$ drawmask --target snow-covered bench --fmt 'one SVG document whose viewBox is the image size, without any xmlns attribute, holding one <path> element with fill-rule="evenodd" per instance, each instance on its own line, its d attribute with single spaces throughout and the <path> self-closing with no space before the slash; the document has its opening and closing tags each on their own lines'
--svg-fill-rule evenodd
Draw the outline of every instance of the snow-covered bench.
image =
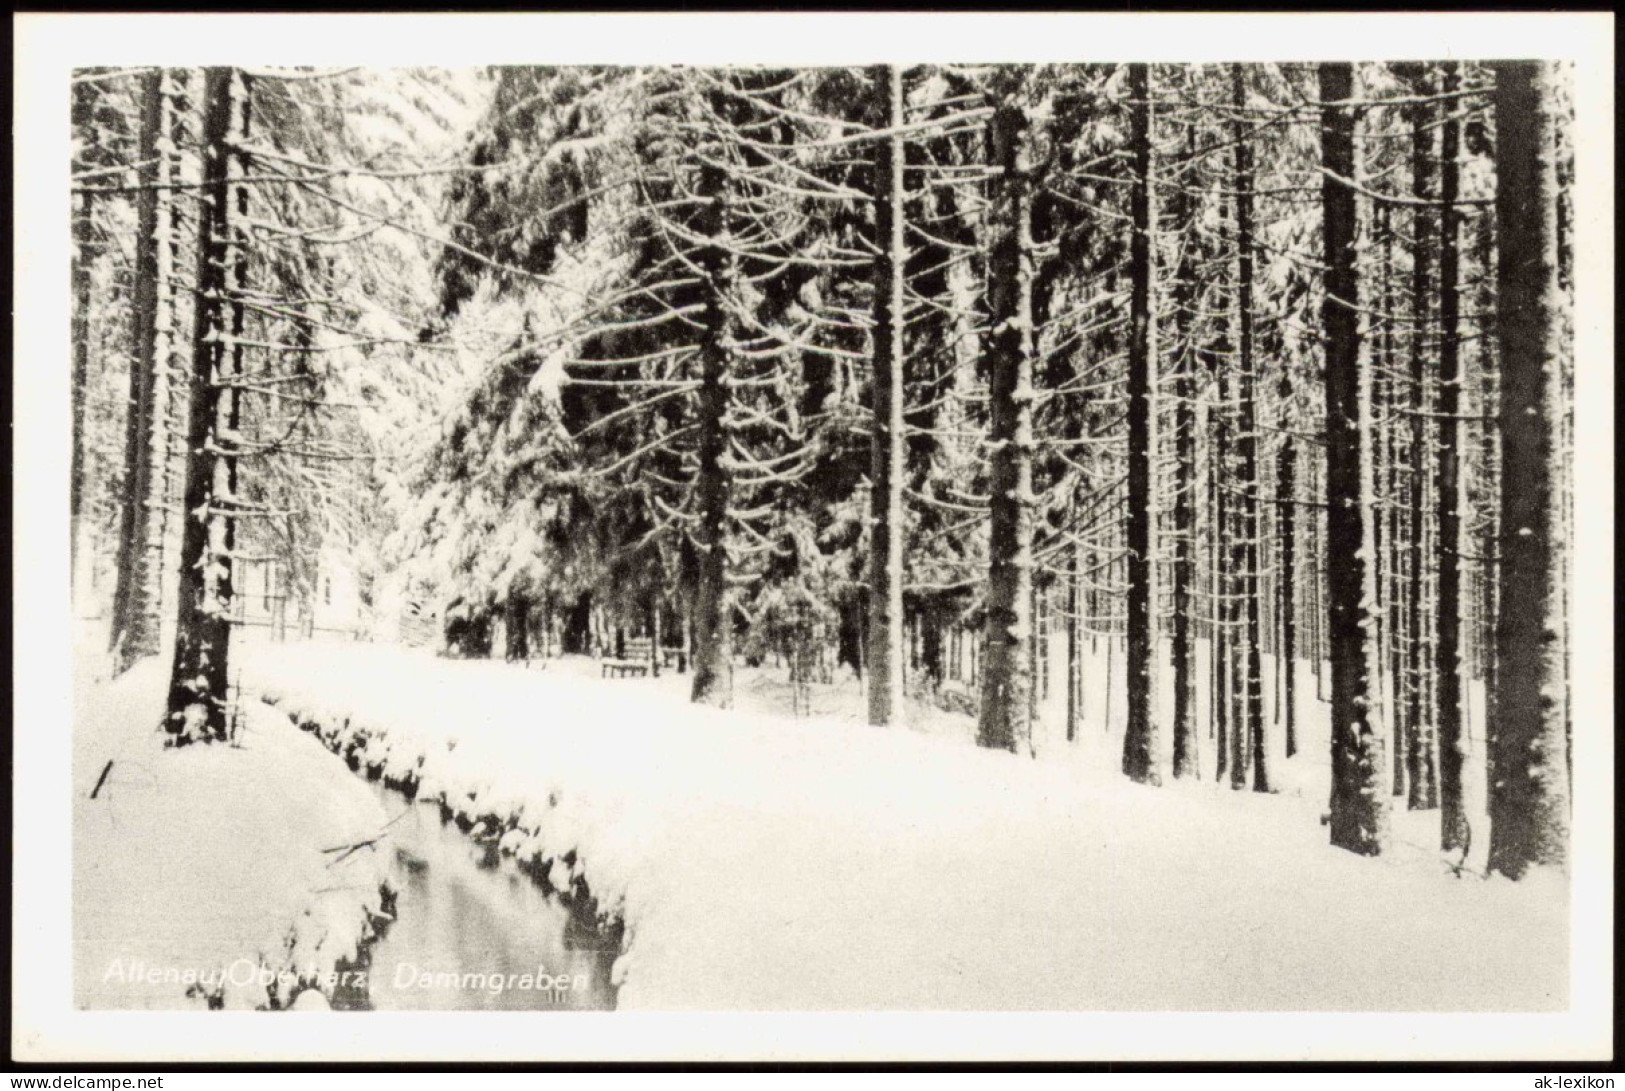
<svg viewBox="0 0 1625 1091">
<path fill-rule="evenodd" d="M 604 660 L 601 664 L 601 676 L 605 678 L 636 677 L 643 677 L 649 674 L 650 664 L 646 661 L 641 662 L 626 660 Z"/>
<path fill-rule="evenodd" d="M 633 638 L 624 642 L 625 658 L 604 659 L 601 663 L 601 676 L 605 678 L 642 677 L 650 675 L 653 646 L 652 641 L 646 638 Z"/>
</svg>

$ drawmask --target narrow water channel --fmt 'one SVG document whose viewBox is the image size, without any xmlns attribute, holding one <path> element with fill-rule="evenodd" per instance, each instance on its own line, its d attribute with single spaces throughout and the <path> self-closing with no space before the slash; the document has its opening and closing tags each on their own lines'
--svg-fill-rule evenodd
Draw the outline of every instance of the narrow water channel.
<svg viewBox="0 0 1625 1091">
<path fill-rule="evenodd" d="M 617 952 L 605 947 L 613 941 L 581 927 L 558 900 L 547 895 L 509 860 L 441 820 L 438 806 L 410 803 L 399 793 L 375 784 L 374 788 L 392 820 L 379 847 L 395 856 L 396 917 L 371 949 L 365 989 L 346 990 L 334 1000 L 334 1007 L 371 1010 L 609 1010 L 615 1006 L 609 971 Z"/>
</svg>

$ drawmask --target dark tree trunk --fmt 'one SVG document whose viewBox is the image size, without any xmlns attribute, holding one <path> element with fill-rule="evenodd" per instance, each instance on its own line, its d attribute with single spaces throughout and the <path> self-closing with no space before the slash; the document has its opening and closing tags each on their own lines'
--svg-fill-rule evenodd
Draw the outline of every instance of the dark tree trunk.
<svg viewBox="0 0 1625 1091">
<path fill-rule="evenodd" d="M 1500 498 L 1499 387 L 1495 337 L 1479 337 L 1478 344 L 1481 372 L 1480 401 L 1479 464 L 1484 493 L 1485 524 L 1476 544 L 1484 559 L 1479 570 L 1481 613 L 1478 636 L 1485 701 L 1483 723 L 1487 734 L 1487 726 L 1496 720 L 1494 708 L 1499 687 L 1498 655 L 1496 646 L 1499 608 Z M 1497 307 L 1495 291 L 1496 250 L 1493 215 L 1480 215 L 1476 250 L 1482 288 L 1477 309 L 1482 314 L 1495 315 Z M 1486 748 L 1486 782 L 1494 783 L 1494 748 Z"/>
<path fill-rule="evenodd" d="M 82 519 L 85 506 L 85 483 L 88 439 L 86 410 L 90 365 L 92 325 L 91 318 L 93 268 L 100 254 L 93 223 L 94 194 L 79 194 L 72 214 L 73 260 L 71 268 L 73 300 L 71 328 L 72 348 L 71 410 L 73 426 L 70 478 L 70 579 L 76 582 Z M 94 87 L 89 84 L 74 84 L 72 92 L 71 123 L 74 133 L 86 132 L 94 123 Z"/>
<path fill-rule="evenodd" d="M 1442 132 L 1441 175 L 1440 342 L 1438 479 L 1439 545 L 1435 670 L 1438 676 L 1438 783 L 1441 812 L 1441 848 L 1447 852 L 1466 848 L 1468 835 L 1461 777 L 1465 759 L 1464 737 L 1465 711 L 1461 633 L 1461 593 L 1465 561 L 1460 507 L 1462 486 L 1459 463 L 1463 425 L 1460 419 L 1462 383 L 1459 341 L 1459 272 L 1458 157 L 1460 150 L 1460 125 L 1453 107 L 1447 104 Z M 1458 65 L 1445 63 L 1442 93 L 1449 96 L 1459 89 Z"/>
<path fill-rule="evenodd" d="M 1346 104 L 1352 93 L 1352 66 L 1346 63 L 1319 64 L 1320 134 L 1323 165 L 1323 254 L 1326 265 L 1324 310 L 1328 520 L 1326 550 L 1332 685 L 1332 781 L 1330 831 L 1332 844 L 1360 854 L 1377 855 L 1387 846 L 1389 818 L 1384 793 L 1383 742 L 1374 718 L 1373 690 L 1375 618 L 1370 613 L 1375 591 L 1371 561 L 1369 502 L 1372 484 L 1367 432 L 1368 396 L 1362 391 L 1359 346 L 1355 194 L 1346 181 L 1355 178 L 1354 111 Z"/>
<path fill-rule="evenodd" d="M 1067 549 L 1068 558 L 1067 637 L 1067 673 L 1066 740 L 1071 743 L 1077 738 L 1080 715 L 1081 681 L 1080 636 L 1082 601 L 1078 563 L 1078 556 L 1081 546 L 1074 542 Z"/>
<path fill-rule="evenodd" d="M 1395 421 L 1396 414 L 1409 423 L 1408 405 L 1396 375 L 1396 339 L 1394 315 L 1392 209 L 1380 203 L 1373 209 L 1374 227 L 1381 253 L 1377 276 L 1379 317 L 1374 320 L 1374 372 L 1371 385 L 1375 456 L 1374 471 L 1381 507 L 1373 513 L 1374 553 L 1384 619 L 1379 646 L 1380 675 L 1389 679 L 1391 738 L 1391 794 L 1402 798 L 1406 791 L 1406 727 L 1404 683 L 1407 654 L 1403 644 L 1405 610 L 1399 575 L 1404 566 L 1398 530 L 1399 443 Z"/>
<path fill-rule="evenodd" d="M 1411 809 L 1429 809 L 1438 806 L 1435 720 L 1425 698 L 1425 679 L 1435 666 L 1428 650 L 1423 606 L 1424 574 L 1428 570 L 1426 505 L 1428 478 L 1435 466 L 1427 454 L 1427 414 L 1430 410 L 1426 366 L 1429 298 L 1432 276 L 1432 252 L 1435 241 L 1433 219 L 1426 207 L 1416 206 L 1413 216 L 1413 248 L 1411 378 L 1409 566 L 1406 605 L 1410 638 L 1405 674 L 1408 801 Z M 1413 195 L 1420 200 L 1430 200 L 1430 166 L 1435 154 L 1429 112 L 1420 105 L 1413 110 L 1412 151 Z M 1417 79 L 1417 90 L 1424 94 L 1429 90 L 1425 80 Z"/>
<path fill-rule="evenodd" d="M 868 694 L 868 720 L 872 725 L 888 725 L 903 711 L 903 667 L 902 658 L 904 509 L 903 496 L 905 437 L 903 411 L 904 381 L 904 288 L 905 242 L 903 137 L 896 131 L 903 123 L 903 93 L 901 68 L 894 65 L 877 67 L 873 76 L 878 114 L 894 135 L 875 143 L 872 185 L 876 220 L 874 278 L 871 465 L 872 474 L 869 579 L 870 682 Z"/>
<path fill-rule="evenodd" d="M 864 674 L 861 648 L 863 636 L 863 618 L 865 611 L 862 601 L 855 600 L 841 605 L 837 635 L 837 665 L 849 665 L 857 678 L 862 679 Z"/>
<path fill-rule="evenodd" d="M 729 311 L 725 299 L 731 257 L 721 246 L 708 242 L 701 246 L 697 261 L 704 274 L 705 306 L 700 318 L 702 329 L 699 352 L 701 375 L 698 397 L 699 461 L 696 489 L 699 513 L 697 542 L 698 570 L 694 598 L 694 665 L 691 700 L 726 709 L 733 701 L 732 624 L 727 595 L 728 554 L 728 526 L 731 483 L 724 456 L 728 447 L 727 423 Z M 699 190 L 706 203 L 699 218 L 698 233 L 706 239 L 718 239 L 724 230 L 726 175 L 720 168 L 708 166 L 700 171 Z"/>
<path fill-rule="evenodd" d="M 1032 674 L 1032 681 L 1029 687 L 1028 730 L 1026 740 L 1028 753 L 1033 756 L 1033 733 L 1041 721 L 1042 704 L 1046 690 L 1043 631 L 1045 623 L 1044 596 L 1040 581 L 1035 578 L 1032 582 L 1032 589 L 1029 613 L 1031 620 L 1031 630 L 1028 642 L 1028 651 Z"/>
<path fill-rule="evenodd" d="M 511 589 L 506 600 L 504 614 L 505 658 L 509 661 L 527 661 L 530 657 L 530 600 L 523 592 Z"/>
<path fill-rule="evenodd" d="M 171 745 L 224 740 L 228 733 L 228 659 L 231 628 L 232 560 L 225 546 L 229 539 L 227 504 L 233 471 L 229 439 L 224 435 L 235 412 L 235 399 L 227 385 L 226 333 L 241 326 L 241 305 L 235 297 L 240 241 L 232 236 L 232 141 L 246 136 L 247 116 L 234 69 L 217 68 L 206 71 L 204 93 L 202 206 L 198 227 L 197 295 L 192 351 L 193 364 L 186 422 L 186 461 L 177 633 L 166 720 Z"/>
<path fill-rule="evenodd" d="M 1195 566 L 1196 439 L 1193 322 L 1195 287 L 1193 265 L 1195 205 L 1183 186 L 1175 191 L 1175 217 L 1184 239 L 1174 279 L 1177 360 L 1175 364 L 1173 395 L 1175 402 L 1175 470 L 1171 585 L 1173 617 L 1171 659 L 1173 679 L 1173 739 L 1172 774 L 1176 779 L 1200 777 L 1196 720 L 1196 663 L 1191 590 Z M 1186 128 L 1186 156 L 1195 159 L 1195 125 Z"/>
<path fill-rule="evenodd" d="M 1229 440 L 1228 410 L 1225 406 L 1226 386 L 1220 371 L 1221 353 L 1211 353 L 1208 357 L 1215 397 L 1209 416 L 1209 526 L 1211 639 L 1209 652 L 1210 696 L 1210 720 L 1214 731 L 1216 754 L 1216 779 L 1223 780 L 1229 767 L 1230 731 L 1229 663 L 1232 635 L 1229 625 L 1230 582 L 1226 540 L 1229 516 L 1226 486 Z"/>
<path fill-rule="evenodd" d="M 926 615 L 927 607 L 922 603 L 916 603 L 911 607 L 905 606 L 905 628 L 906 668 L 903 675 L 905 686 L 912 680 L 928 673 L 926 660 L 927 620 Z"/>
<path fill-rule="evenodd" d="M 1489 791 L 1490 869 L 1515 879 L 1535 865 L 1567 866 L 1570 820 L 1566 722 L 1569 698 L 1564 623 L 1567 589 L 1563 576 L 1563 419 L 1563 330 L 1556 231 L 1555 122 L 1546 66 L 1535 62 L 1496 63 L 1495 107 L 1498 181 L 1496 216 L 1499 243 L 1497 314 L 1501 383 L 1500 606 L 1497 633 L 1498 687 L 1489 728 L 1489 747 L 1494 765 Z"/>
<path fill-rule="evenodd" d="M 659 678 L 664 655 L 663 621 L 663 614 L 661 602 L 657 595 L 652 602 L 649 609 L 650 655 L 650 667 L 651 677 Z"/>
<path fill-rule="evenodd" d="M 990 181 L 989 334 L 990 502 L 986 648 L 978 728 L 978 745 L 1012 751 L 1029 736 L 1031 665 L 1026 642 L 1031 625 L 1032 535 L 1032 405 L 1033 401 L 1032 248 L 1028 178 L 1027 117 L 1015 99 L 1021 88 L 1007 86 L 990 122 L 994 172 Z"/>
<path fill-rule="evenodd" d="M 1284 728 L 1286 757 L 1294 757 L 1297 751 L 1296 718 L 1297 707 L 1296 662 L 1297 649 L 1296 588 L 1295 571 L 1297 559 L 1296 447 L 1289 436 L 1282 444 L 1278 457 L 1278 483 L 1280 542 L 1281 635 L 1279 653 L 1279 668 L 1284 674 Z"/>
<path fill-rule="evenodd" d="M 169 114 L 163 70 L 154 69 L 141 76 L 141 111 L 137 151 L 142 189 L 138 194 L 132 310 L 133 351 L 125 439 L 125 500 L 121 514 L 117 555 L 117 577 L 110 634 L 115 670 L 122 671 L 138 659 L 158 652 L 164 458 L 172 312 L 169 303 L 173 261 L 169 182 Z"/>
<path fill-rule="evenodd" d="M 921 668 L 927 686 L 933 689 L 940 688 L 945 676 L 945 657 L 941 608 L 936 602 L 928 600 L 922 609 L 919 619 L 921 638 Z"/>
<path fill-rule="evenodd" d="M 591 636 L 592 608 L 592 594 L 584 591 L 566 611 L 561 638 L 561 650 L 563 654 L 588 655 Z"/>
<path fill-rule="evenodd" d="M 1230 729 L 1230 785 L 1233 790 L 1245 790 L 1248 784 L 1251 729 L 1247 697 L 1245 603 L 1247 557 L 1244 500 L 1236 494 L 1226 503 L 1227 581 L 1224 608 L 1228 638 L 1226 644 L 1226 696 Z M 1236 384 L 1227 380 L 1223 387 L 1225 402 L 1237 401 Z M 1229 433 L 1232 427 L 1228 422 L 1221 426 Z M 1227 446 L 1240 446 L 1227 441 Z"/>
<path fill-rule="evenodd" d="M 1233 104 L 1239 114 L 1234 126 L 1237 248 L 1237 344 L 1240 387 L 1238 454 L 1241 462 L 1240 532 L 1243 554 L 1244 665 L 1244 720 L 1252 764 L 1252 787 L 1255 792 L 1273 792 L 1264 718 L 1261 603 L 1263 599 L 1260 576 L 1262 564 L 1260 507 L 1261 479 L 1259 452 L 1258 378 L 1253 341 L 1253 217 L 1251 149 L 1246 138 L 1246 123 L 1240 118 L 1247 105 L 1243 66 L 1232 66 Z"/>
<path fill-rule="evenodd" d="M 1242 599 L 1247 561 L 1243 502 L 1235 480 L 1236 420 L 1241 414 L 1231 412 L 1228 407 L 1239 403 L 1238 383 L 1229 371 L 1220 371 L 1217 387 L 1219 400 L 1227 407 L 1219 418 L 1215 435 L 1226 477 L 1220 484 L 1220 582 L 1219 614 L 1224 632 L 1222 670 L 1223 725 L 1228 742 L 1228 752 L 1220 766 L 1228 771 L 1232 790 L 1244 790 L 1248 783 L 1249 764 L 1247 758 L 1250 735 L 1246 702 L 1244 606 Z M 1228 361 L 1236 354 L 1228 341 L 1221 343 L 1217 359 Z"/>
<path fill-rule="evenodd" d="M 1311 492 L 1319 498 L 1309 523 L 1309 541 L 1307 555 L 1310 559 L 1309 574 L 1309 598 L 1310 642 L 1309 655 L 1315 679 L 1317 701 L 1325 702 L 1329 699 L 1325 691 L 1326 661 L 1326 631 L 1327 627 L 1324 560 L 1326 509 L 1323 476 L 1324 459 L 1320 463 L 1322 473 L 1311 475 Z"/>
<path fill-rule="evenodd" d="M 494 611 L 490 606 L 482 604 L 472 614 L 467 633 L 466 644 L 468 658 L 488 659 L 492 657 L 494 648 Z"/>
<path fill-rule="evenodd" d="M 1157 784 L 1158 725 L 1156 720 L 1154 658 L 1156 651 L 1151 517 L 1154 408 L 1153 362 L 1150 353 L 1152 268 L 1151 149 L 1148 65 L 1137 63 L 1127 66 L 1130 125 L 1129 147 L 1133 177 L 1130 193 L 1132 232 L 1129 254 L 1130 302 L 1127 389 L 1128 408 L 1126 660 L 1127 723 L 1124 737 L 1122 767 L 1128 777 L 1142 783 Z"/>
</svg>

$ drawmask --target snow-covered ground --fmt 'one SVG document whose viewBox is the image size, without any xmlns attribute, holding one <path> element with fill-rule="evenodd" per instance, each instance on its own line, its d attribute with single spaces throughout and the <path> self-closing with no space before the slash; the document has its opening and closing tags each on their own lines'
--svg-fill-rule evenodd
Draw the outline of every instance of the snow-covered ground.
<svg viewBox="0 0 1625 1091">
<path fill-rule="evenodd" d="M 73 917 L 75 1005 L 82 1008 L 264 1007 L 293 1001 L 297 1007 L 324 1006 L 343 960 L 351 959 L 382 908 L 380 887 L 387 879 L 387 854 L 370 849 L 344 850 L 379 833 L 387 819 L 372 793 L 284 715 L 259 702 L 246 702 L 235 743 L 164 751 L 161 718 L 168 663 L 148 658 L 113 682 L 94 678 L 88 658 L 76 684 L 73 741 Z"/>
<path fill-rule="evenodd" d="M 855 687 L 813 687 L 812 716 L 785 715 L 786 688 L 768 670 L 740 672 L 737 711 L 722 712 L 686 703 L 687 677 L 601 681 L 591 660 L 553 660 L 545 670 L 490 662 L 453 662 L 402 648 L 333 644 L 242 647 L 242 683 L 396 778 L 421 780 L 420 795 L 505 828 L 504 849 L 544 865 L 555 886 L 583 876 L 604 910 L 625 920 L 626 949 L 616 968 L 621 1007 L 664 1009 L 890 1009 L 1527 1011 L 1561 1009 L 1567 1002 L 1568 903 L 1560 877 L 1514 883 L 1453 874 L 1406 815 L 1396 852 L 1374 860 L 1330 849 L 1321 822 L 1324 725 L 1306 710 L 1304 754 L 1283 766 L 1284 793 L 1265 797 L 1204 782 L 1137 787 L 1118 775 L 1110 717 L 1069 745 L 1050 728 L 1033 742 L 1043 761 L 975 749 L 968 717 L 914 707 L 914 730 L 863 727 Z"/>
</svg>

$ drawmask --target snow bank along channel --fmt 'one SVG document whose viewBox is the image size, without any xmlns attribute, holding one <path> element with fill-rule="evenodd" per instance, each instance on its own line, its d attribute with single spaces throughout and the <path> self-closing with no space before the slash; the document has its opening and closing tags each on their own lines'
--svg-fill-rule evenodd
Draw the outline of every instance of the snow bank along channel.
<svg viewBox="0 0 1625 1091">
<path fill-rule="evenodd" d="M 333 994 L 332 1007 L 347 1010 L 415 1010 L 498 1009 L 569 1010 L 614 1008 L 617 990 L 611 969 L 623 948 L 625 931 L 619 917 L 602 912 L 571 850 L 554 859 L 533 848 L 535 831 L 523 826 L 520 814 L 485 812 L 471 795 L 455 806 L 440 792 L 435 799 L 418 798 L 421 779 L 416 769 L 385 761 L 375 753 L 382 736 L 342 716 L 314 716 L 282 696 L 267 694 L 265 698 L 376 786 L 385 809 L 395 813 L 377 848 L 395 852 L 402 875 L 385 905 L 388 916 L 364 945 Z M 438 821 L 427 811 L 431 804 L 438 810 Z"/>
</svg>

